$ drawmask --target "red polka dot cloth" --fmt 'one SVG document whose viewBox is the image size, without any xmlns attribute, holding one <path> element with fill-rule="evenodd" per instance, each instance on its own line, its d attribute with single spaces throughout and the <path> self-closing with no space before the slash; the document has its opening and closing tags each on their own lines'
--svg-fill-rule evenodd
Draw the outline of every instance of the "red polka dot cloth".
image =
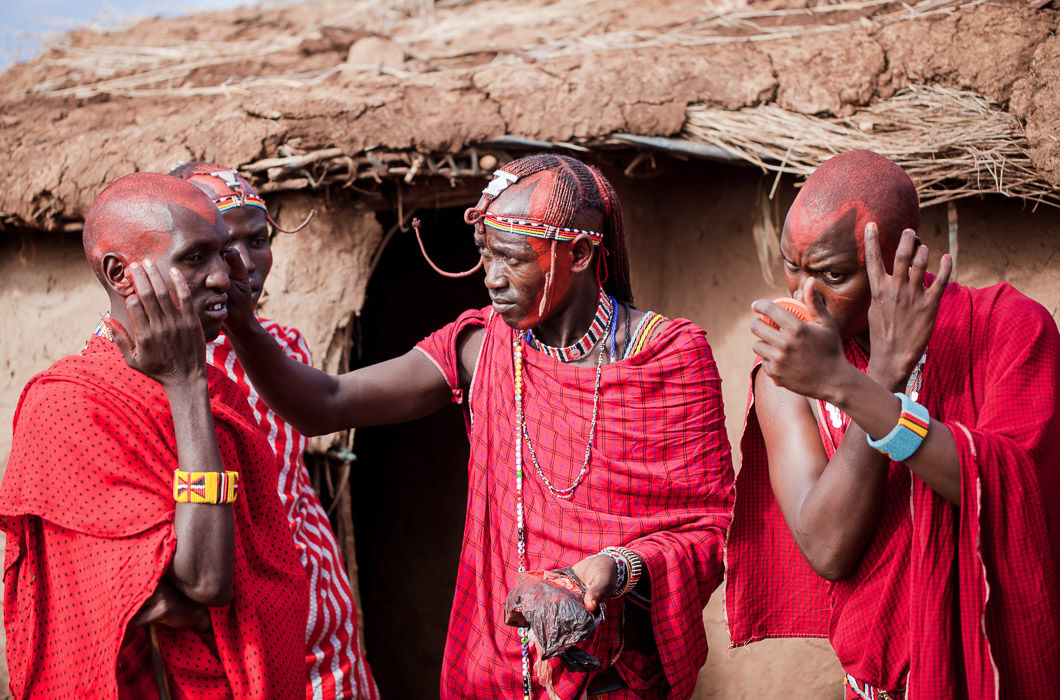
<svg viewBox="0 0 1060 700">
<path fill-rule="evenodd" d="M 607 695 L 616 698 L 689 698 L 708 650 L 701 611 L 722 577 L 722 543 L 731 515 L 733 476 L 718 373 L 703 330 L 681 319 L 668 322 L 641 352 L 603 367 L 595 439 L 588 473 L 570 500 L 554 496 L 536 473 L 524 444 L 524 509 L 529 569 L 555 569 L 573 564 L 609 545 L 627 546 L 643 556 L 651 583 L 651 619 L 658 656 L 624 652 L 620 625 L 624 600 L 610 602 L 605 621 L 583 648 L 617 670 L 630 689 Z M 457 338 L 472 325 L 486 329 L 466 408 L 471 449 L 467 514 L 455 595 L 443 661 L 442 698 L 521 697 L 521 647 L 517 630 L 504 624 L 504 600 L 514 583 L 518 567 L 514 454 L 516 422 L 512 353 L 513 331 L 488 308 L 467 312 L 417 345 L 440 368 L 459 403 L 463 399 L 459 384 Z M 571 366 L 523 345 L 524 414 L 536 455 L 549 480 L 563 488 L 572 483 L 581 469 L 593 408 L 595 367 Z M 553 691 L 564 700 L 582 698 L 592 673 L 555 668 Z M 534 683 L 534 698 L 548 698 L 545 689 Z"/>
<path fill-rule="evenodd" d="M 67 357 L 32 379 L 23 392 L 15 415 L 12 451 L 0 490 L 0 524 L 6 533 L 4 615 L 11 686 L 14 697 L 157 697 L 144 627 L 136 627 L 130 643 L 121 648 L 127 625 L 170 566 L 176 545 L 172 481 L 177 459 L 173 422 L 166 395 L 159 384 L 128 367 L 114 343 L 95 336 L 80 356 Z M 233 509 L 236 527 L 233 603 L 210 609 L 213 634 L 156 626 L 166 675 L 174 698 L 297 698 L 306 692 L 305 631 L 308 589 L 276 491 L 277 476 L 273 454 L 255 422 L 241 390 L 220 372 L 206 367 L 219 447 L 226 469 L 240 472 L 240 492 Z"/>
<path fill-rule="evenodd" d="M 878 688 L 907 690 L 907 697 L 931 699 L 1060 697 L 1060 511 L 1053 502 L 1060 491 L 1060 334 L 1048 311 L 1007 284 L 977 290 L 950 283 L 945 293 L 928 349 L 919 400 L 953 435 L 961 467 L 961 503 L 955 508 L 902 465 L 892 463 L 880 525 L 850 578 L 832 585 L 815 574 L 802 557 L 785 524 L 769 484 L 766 455 L 752 401 L 748 410 L 734 518 L 728 539 L 726 599 L 730 634 L 735 646 L 770 637 L 828 636 L 850 676 Z M 848 348 L 848 357 L 864 371 L 868 358 Z"/>
<path fill-rule="evenodd" d="M 223 334 L 206 346 L 207 362 L 222 370 L 245 392 L 257 423 L 273 447 L 279 476 L 277 488 L 302 563 L 310 582 L 310 599 L 305 658 L 309 676 L 306 692 L 306 700 L 354 699 L 378 700 L 379 693 L 361 647 L 357 612 L 336 539 L 318 496 L 313 488 L 303 460 L 308 440 L 267 406 L 249 381 L 229 341 Z M 312 365 L 310 353 L 300 331 L 265 319 L 259 319 L 263 327 L 277 342 L 288 356 L 307 365 Z"/>
</svg>

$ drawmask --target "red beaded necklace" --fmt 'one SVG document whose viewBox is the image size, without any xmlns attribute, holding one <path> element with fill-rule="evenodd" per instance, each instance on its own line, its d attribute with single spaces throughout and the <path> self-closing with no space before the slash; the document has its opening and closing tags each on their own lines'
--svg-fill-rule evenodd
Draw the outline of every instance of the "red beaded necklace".
<svg viewBox="0 0 1060 700">
<path fill-rule="evenodd" d="M 601 288 L 599 294 L 597 311 L 589 328 L 583 336 L 573 344 L 563 347 L 554 347 L 546 344 L 537 339 L 532 330 L 526 333 L 527 343 L 533 348 L 563 362 L 574 362 L 585 356 L 596 344 L 605 333 L 609 326 L 615 311 L 614 303 L 609 295 Z"/>
</svg>

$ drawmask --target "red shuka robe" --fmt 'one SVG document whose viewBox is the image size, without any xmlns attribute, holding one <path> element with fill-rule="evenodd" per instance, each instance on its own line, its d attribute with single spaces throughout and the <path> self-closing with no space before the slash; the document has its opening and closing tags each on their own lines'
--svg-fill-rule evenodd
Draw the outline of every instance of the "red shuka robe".
<svg viewBox="0 0 1060 700">
<path fill-rule="evenodd" d="M 277 493 L 286 514 L 295 545 L 309 581 L 311 599 L 307 624 L 305 656 L 308 673 L 305 700 L 379 700 L 379 692 L 360 643 L 358 611 L 355 605 L 337 541 L 318 495 L 313 487 L 303 459 L 309 440 L 267 406 L 249 380 L 226 336 L 222 334 L 206 345 L 206 361 L 224 372 L 245 394 L 256 421 L 275 452 L 278 475 Z M 296 329 L 259 317 L 261 324 L 288 356 L 304 364 L 313 365 L 310 353 L 301 333 Z"/>
<path fill-rule="evenodd" d="M 928 348 L 919 400 L 954 436 L 961 467 L 961 507 L 953 506 L 902 465 L 892 462 L 881 523 L 850 578 L 830 585 L 807 565 L 785 524 L 770 487 L 766 455 L 751 396 L 743 439 L 734 518 L 728 538 L 726 608 L 734 646 L 770 637 L 829 636 L 848 674 L 878 687 L 895 689 L 894 678 L 903 680 L 911 699 L 1060 697 L 1060 510 L 1053 501 L 1060 492 L 1060 335 L 1049 312 L 1005 283 L 981 290 L 950 284 L 945 293 Z"/>
<path fill-rule="evenodd" d="M 67 357 L 32 379 L 23 392 L 15 415 L 12 451 L 0 490 L 0 525 L 6 533 L 4 616 L 12 691 L 15 697 L 157 697 L 145 628 L 136 628 L 129 645 L 120 648 L 129 621 L 151 594 L 170 565 L 175 551 L 173 473 L 178 465 L 173 420 L 163 387 L 128 366 L 114 343 L 95 336 L 80 356 Z M 161 652 L 173 698 L 293 698 L 305 695 L 306 673 L 304 658 L 308 589 L 276 491 L 276 461 L 239 388 L 214 367 L 206 367 L 219 447 L 226 469 L 240 472 L 239 494 L 233 508 L 236 528 L 234 599 L 229 606 L 210 608 L 213 634 L 157 626 Z"/>
<path fill-rule="evenodd" d="M 620 652 L 621 601 L 609 601 L 606 620 L 584 647 L 606 664 L 617 655 L 616 667 L 628 685 L 650 697 L 666 697 L 690 697 L 707 651 L 701 611 L 722 577 L 722 541 L 731 516 L 733 472 L 725 429 L 719 376 L 703 331 L 687 320 L 670 321 L 640 353 L 603 367 L 596 432 L 589 471 L 570 501 L 552 496 L 536 473 L 528 449 L 524 446 L 524 506 L 530 569 L 551 569 L 571 565 L 609 545 L 626 545 L 643 556 L 651 579 L 651 617 L 659 658 Z M 468 504 L 462 551 L 442 670 L 442 697 L 521 697 L 521 649 L 516 628 L 505 626 L 503 604 L 518 572 L 514 441 L 516 426 L 512 355 L 513 330 L 488 308 L 468 311 L 417 346 L 435 362 L 453 389 L 454 401 L 461 402 L 456 340 L 466 327 L 486 327 L 467 407 L 470 448 Z M 523 345 L 524 408 L 530 436 L 543 471 L 558 489 L 572 484 L 581 469 L 591 419 L 596 368 L 570 366 Z M 555 690 L 561 698 L 580 698 L 591 674 L 564 670 L 556 673 Z M 535 697 L 545 697 L 543 689 L 535 683 Z"/>
</svg>

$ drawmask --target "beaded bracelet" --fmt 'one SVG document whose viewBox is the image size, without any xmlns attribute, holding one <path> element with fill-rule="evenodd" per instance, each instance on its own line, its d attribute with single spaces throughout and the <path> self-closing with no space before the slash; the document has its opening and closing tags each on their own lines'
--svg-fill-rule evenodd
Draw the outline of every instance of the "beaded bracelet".
<svg viewBox="0 0 1060 700">
<path fill-rule="evenodd" d="M 237 492 L 239 473 L 234 471 L 214 472 L 187 472 L 177 469 L 174 473 L 173 498 L 176 502 L 219 505 L 233 503 L 237 497 Z"/>
<path fill-rule="evenodd" d="M 623 596 L 635 587 L 639 581 L 643 568 L 642 560 L 640 556 L 628 548 L 609 546 L 600 551 L 614 560 L 619 572 L 619 580 L 616 584 L 612 598 L 619 598 Z"/>
<path fill-rule="evenodd" d="M 598 553 L 607 556 L 615 562 L 617 571 L 617 576 L 614 591 L 610 597 L 615 598 L 622 596 L 618 591 L 624 591 L 627 580 L 629 568 L 625 560 L 619 555 L 608 551 L 608 547 Z"/>
<path fill-rule="evenodd" d="M 901 400 L 901 410 L 896 426 L 885 436 L 878 440 L 873 440 L 870 436 L 866 436 L 869 445 L 897 462 L 905 461 L 917 451 L 927 435 L 930 424 L 930 415 L 926 407 L 916 402 L 904 393 L 894 393 Z"/>
</svg>

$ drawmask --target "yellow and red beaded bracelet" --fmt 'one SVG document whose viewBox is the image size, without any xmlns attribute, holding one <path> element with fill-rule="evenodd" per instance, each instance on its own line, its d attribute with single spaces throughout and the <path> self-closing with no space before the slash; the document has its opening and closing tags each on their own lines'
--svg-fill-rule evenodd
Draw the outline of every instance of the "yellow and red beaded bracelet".
<svg viewBox="0 0 1060 700">
<path fill-rule="evenodd" d="M 174 473 L 173 497 L 176 502 L 203 504 L 227 504 L 235 502 L 237 495 L 239 473 L 234 471 L 214 472 L 187 472 L 177 469 Z"/>
</svg>

